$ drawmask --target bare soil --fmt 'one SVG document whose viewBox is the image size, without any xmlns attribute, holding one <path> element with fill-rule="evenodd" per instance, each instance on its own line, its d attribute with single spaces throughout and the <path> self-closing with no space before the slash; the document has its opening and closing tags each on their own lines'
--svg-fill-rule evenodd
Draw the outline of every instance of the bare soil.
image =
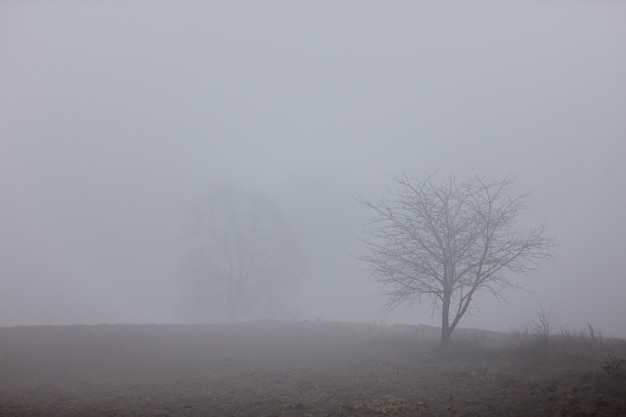
<svg viewBox="0 0 626 417">
<path fill-rule="evenodd" d="M 389 415 L 434 416 L 626 416 L 626 381 L 613 379 L 595 365 L 565 366 L 515 360 L 500 347 L 497 354 L 484 350 L 469 351 L 456 359 L 438 360 L 431 355 L 435 330 L 426 326 L 383 326 L 359 324 L 261 321 L 226 325 L 132 325 L 54 326 L 0 328 L 0 416 L 170 416 L 366 416 Z"/>
</svg>

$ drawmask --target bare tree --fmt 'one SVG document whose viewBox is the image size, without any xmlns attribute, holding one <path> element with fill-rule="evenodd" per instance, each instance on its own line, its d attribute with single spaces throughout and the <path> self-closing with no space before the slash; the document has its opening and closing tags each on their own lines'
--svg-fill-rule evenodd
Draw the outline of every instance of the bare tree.
<svg viewBox="0 0 626 417">
<path fill-rule="evenodd" d="M 303 271 L 304 259 L 296 236 L 278 210 L 269 199 L 257 193 L 245 193 L 239 190 L 222 186 L 214 186 L 186 212 L 182 235 L 187 241 L 193 243 L 185 261 L 185 271 L 188 299 L 193 298 L 201 304 L 206 303 L 205 308 L 200 310 L 213 315 L 224 315 L 228 321 L 236 321 L 246 314 L 250 317 L 274 318 L 287 303 L 289 297 Z"/>
<path fill-rule="evenodd" d="M 397 186 L 397 191 L 389 191 L 391 197 L 377 201 L 360 199 L 363 204 L 374 212 L 370 225 L 369 237 L 363 240 L 367 249 L 366 254 L 358 257 L 368 264 L 377 282 L 389 289 L 387 308 L 393 309 L 404 303 L 420 303 L 425 296 L 435 311 L 441 311 L 441 331 L 440 348 L 445 351 L 452 333 L 478 293 L 487 292 L 502 298 L 506 288 L 519 288 L 512 275 L 529 273 L 550 256 L 556 239 L 546 235 L 543 225 L 526 230 L 517 226 L 517 219 L 527 208 L 524 202 L 527 194 L 513 195 L 514 178 L 508 177 L 496 182 L 489 182 L 475 174 L 465 182 L 459 182 L 453 177 L 438 182 L 432 175 L 423 180 L 404 175 L 391 177 Z"/>
</svg>

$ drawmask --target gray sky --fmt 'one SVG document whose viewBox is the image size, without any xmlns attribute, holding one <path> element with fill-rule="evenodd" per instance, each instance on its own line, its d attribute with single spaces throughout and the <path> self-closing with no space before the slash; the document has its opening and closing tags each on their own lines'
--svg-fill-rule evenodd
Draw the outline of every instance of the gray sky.
<svg viewBox="0 0 626 417">
<path fill-rule="evenodd" d="M 539 305 L 552 306 L 558 323 L 582 329 L 588 321 L 605 334 L 626 336 L 625 272 L 626 219 L 626 4 L 615 2 L 456 1 L 164 2 L 4 2 L 0 4 L 0 293 L 0 325 L 176 321 L 177 274 L 182 248 L 176 238 L 181 212 L 210 182 L 221 181 L 257 189 L 270 195 L 305 239 L 311 277 L 302 286 L 301 318 L 360 321 L 380 320 L 383 298 L 362 267 L 349 253 L 358 253 L 368 214 L 351 196 L 381 196 L 389 173 L 404 171 L 418 176 L 436 169 L 462 177 L 474 170 L 497 179 L 509 173 L 518 175 L 520 191 L 532 191 L 528 224 L 544 221 L 560 241 L 555 260 L 527 278 L 528 293 L 512 293 L 506 305 L 485 297 L 460 326 L 507 330 L 533 317 Z M 432 323 L 428 308 L 398 311 L 384 318 L 389 322 Z"/>
</svg>

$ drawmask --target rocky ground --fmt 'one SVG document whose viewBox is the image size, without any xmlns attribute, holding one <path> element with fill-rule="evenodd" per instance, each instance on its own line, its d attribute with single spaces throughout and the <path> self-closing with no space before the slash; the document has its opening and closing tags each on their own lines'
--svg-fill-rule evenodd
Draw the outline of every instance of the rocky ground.
<svg viewBox="0 0 626 417">
<path fill-rule="evenodd" d="M 496 334 L 479 333 L 445 360 L 433 357 L 435 329 L 425 326 L 387 326 L 360 324 L 262 321 L 227 325 L 125 325 L 20 327 L 0 329 L 0 416 L 312 416 L 366 416 L 389 415 L 438 416 L 626 416 L 626 380 L 613 377 L 602 371 L 602 361 L 538 361 L 518 353 Z M 499 345 L 494 351 L 483 345 Z"/>
</svg>

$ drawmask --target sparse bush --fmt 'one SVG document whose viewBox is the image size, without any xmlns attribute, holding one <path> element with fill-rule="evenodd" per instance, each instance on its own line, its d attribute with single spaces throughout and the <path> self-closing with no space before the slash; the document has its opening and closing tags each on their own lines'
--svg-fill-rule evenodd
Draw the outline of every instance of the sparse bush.
<svg viewBox="0 0 626 417">
<path fill-rule="evenodd" d="M 550 339 L 553 332 L 554 322 L 553 310 L 552 307 L 547 308 L 540 306 L 535 320 L 528 320 L 528 328 L 531 334 L 536 338 L 538 342 L 546 345 L 550 343 Z"/>
<path fill-rule="evenodd" d="M 511 332 L 516 343 L 516 347 L 513 351 L 516 356 L 521 356 L 530 359 L 545 361 L 550 360 L 556 350 L 556 338 L 553 333 L 554 325 L 554 320 L 552 308 L 546 308 L 540 306 L 535 319 L 528 320 L 524 329 L 513 329 Z"/>
<path fill-rule="evenodd" d="M 626 363 L 626 359 L 616 357 L 613 353 L 608 353 L 603 355 L 605 363 L 602 368 L 610 377 L 617 379 L 621 379 L 626 378 L 626 370 L 623 365 Z"/>
<path fill-rule="evenodd" d="M 590 323 L 588 323 L 588 334 L 583 330 L 577 332 L 565 327 L 560 327 L 559 332 L 555 337 L 555 353 L 563 359 L 596 360 L 605 343 L 600 332 L 596 332 Z"/>
<path fill-rule="evenodd" d="M 587 325 L 588 329 L 578 331 L 562 326 L 555 330 L 548 310 L 544 309 L 538 313 L 538 321 L 534 322 L 536 326 L 530 326 L 524 329 L 512 329 L 511 332 L 514 343 L 514 347 L 510 352 L 511 359 L 529 360 L 558 366 L 574 364 L 597 368 L 601 357 L 605 357 L 605 371 L 614 373 L 625 372 L 618 370 L 625 365 L 609 358 L 615 358 L 615 355 L 608 356 L 607 352 L 617 351 L 626 353 L 626 340 L 620 339 L 607 339 L 589 323 Z"/>
</svg>

